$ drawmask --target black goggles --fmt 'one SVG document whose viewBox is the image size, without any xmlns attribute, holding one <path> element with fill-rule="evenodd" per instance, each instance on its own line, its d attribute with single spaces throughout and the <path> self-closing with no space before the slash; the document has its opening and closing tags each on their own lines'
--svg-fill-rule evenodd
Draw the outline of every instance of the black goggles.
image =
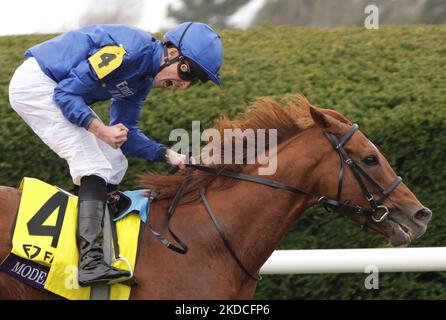
<svg viewBox="0 0 446 320">
<path fill-rule="evenodd" d="M 209 78 L 206 72 L 194 62 L 181 54 L 181 53 L 176 57 L 170 60 L 168 57 L 168 48 L 167 43 L 164 43 L 163 48 L 164 60 L 164 64 L 160 67 L 160 71 L 166 67 L 178 61 L 179 61 L 178 66 L 178 73 L 180 78 L 185 81 L 190 81 L 192 85 L 196 84 L 198 81 L 207 82 Z"/>
<path fill-rule="evenodd" d="M 205 82 L 209 80 L 209 78 L 205 72 L 192 61 L 184 57 L 179 59 L 178 68 L 178 73 L 180 78 L 185 81 L 190 81 L 192 85 L 196 84 L 199 81 Z"/>
</svg>

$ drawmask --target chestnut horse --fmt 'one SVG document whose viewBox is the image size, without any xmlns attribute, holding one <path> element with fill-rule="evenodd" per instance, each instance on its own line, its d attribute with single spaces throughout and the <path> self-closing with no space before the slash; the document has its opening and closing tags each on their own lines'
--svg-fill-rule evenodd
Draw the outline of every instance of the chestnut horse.
<svg viewBox="0 0 446 320">
<path fill-rule="evenodd" d="M 431 217 L 431 211 L 423 206 L 407 186 L 399 180 L 387 161 L 375 146 L 342 115 L 334 110 L 312 107 L 304 97 L 299 96 L 289 100 L 285 108 L 270 99 L 262 99 L 255 103 L 246 120 L 231 121 L 227 119 L 221 119 L 217 128 L 221 131 L 226 128 L 277 129 L 277 169 L 274 175 L 257 178 L 274 180 L 288 186 L 290 190 L 284 190 L 263 184 L 195 170 L 190 177 L 190 183 L 171 221 L 171 227 L 189 247 L 187 254 L 181 255 L 165 248 L 153 235 L 146 224 L 135 273 L 138 284 L 132 290 L 131 299 L 253 299 L 257 283 L 249 275 L 256 275 L 278 245 L 297 217 L 309 207 L 322 203 L 332 209 L 337 209 L 356 222 L 365 225 L 371 230 L 386 237 L 392 246 L 406 245 L 423 234 Z M 166 212 L 172 199 L 183 180 L 183 175 L 166 176 L 148 173 L 141 176 L 140 183 L 144 187 L 153 189 L 160 193 L 158 199 L 153 202 L 150 217 L 151 226 L 164 235 L 168 234 Z M 0 262 L 4 259 L 11 249 L 11 231 L 21 194 L 19 190 L 8 187 L 0 187 Z M 53 299 L 58 297 L 40 292 L 19 282 L 5 274 L 0 273 L 0 299 Z M 249 165 L 226 165 L 225 170 L 256 177 L 260 163 Z M 229 250 L 208 214 L 209 205 L 218 220 L 232 249 L 247 272 L 243 270 Z M 383 194 L 387 195 L 375 204 L 377 211 L 370 211 L 373 199 L 380 199 Z M 355 167 L 340 170 L 340 164 L 345 162 L 350 166 L 354 161 Z M 207 207 L 199 192 L 205 187 Z M 349 208 L 362 208 L 355 212 L 343 209 L 342 204 Z M 351 160 L 340 157 L 342 150 Z M 304 193 L 289 192 L 293 188 Z M 358 183 L 358 169 L 362 183 Z M 364 188 L 371 191 L 367 197 Z M 222 165 L 213 165 L 218 169 Z"/>
</svg>

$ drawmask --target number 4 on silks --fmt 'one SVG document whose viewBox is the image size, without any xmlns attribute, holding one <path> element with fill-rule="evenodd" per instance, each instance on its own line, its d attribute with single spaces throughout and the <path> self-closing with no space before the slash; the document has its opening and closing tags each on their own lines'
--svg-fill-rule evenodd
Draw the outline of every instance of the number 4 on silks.
<svg viewBox="0 0 446 320">
<path fill-rule="evenodd" d="M 27 224 L 28 230 L 29 235 L 42 236 L 47 236 L 52 237 L 51 247 L 56 248 L 59 238 L 68 202 L 68 196 L 62 192 L 58 192 L 52 196 L 37 212 L 29 221 Z M 51 215 L 58 208 L 56 223 L 54 226 L 43 225 L 45 222 Z"/>
<path fill-rule="evenodd" d="M 99 79 L 102 79 L 116 69 L 122 64 L 123 58 L 126 53 L 125 49 L 121 46 L 106 46 L 88 58 L 89 61 L 92 67 Z"/>
</svg>

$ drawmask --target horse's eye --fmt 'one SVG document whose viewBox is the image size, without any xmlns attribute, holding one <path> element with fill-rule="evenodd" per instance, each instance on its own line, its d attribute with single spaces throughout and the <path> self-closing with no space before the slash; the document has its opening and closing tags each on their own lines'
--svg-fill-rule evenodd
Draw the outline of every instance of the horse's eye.
<svg viewBox="0 0 446 320">
<path fill-rule="evenodd" d="M 362 159 L 362 163 L 363 161 L 366 165 L 370 166 L 374 166 L 379 164 L 379 162 L 376 156 L 374 155 L 370 155 L 366 157 L 367 158 Z"/>
</svg>

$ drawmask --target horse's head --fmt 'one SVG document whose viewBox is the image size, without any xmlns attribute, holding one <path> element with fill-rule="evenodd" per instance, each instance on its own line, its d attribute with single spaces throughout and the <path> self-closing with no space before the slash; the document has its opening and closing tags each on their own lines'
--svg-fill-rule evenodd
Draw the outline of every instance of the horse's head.
<svg viewBox="0 0 446 320">
<path fill-rule="evenodd" d="M 364 225 L 388 238 L 390 245 L 395 246 L 407 245 L 413 240 L 423 235 L 432 216 L 432 212 L 428 208 L 424 207 L 407 186 L 397 176 L 386 159 L 371 141 L 357 129 L 357 125 L 352 125 L 346 121 L 342 121 L 343 117 L 335 111 L 310 107 L 310 113 L 317 127 L 321 129 L 323 144 L 323 159 L 318 166 L 318 170 L 322 170 L 323 175 L 317 188 L 319 193 L 326 196 L 319 201 L 330 209 L 337 210 L 344 213 L 359 224 Z"/>
</svg>

